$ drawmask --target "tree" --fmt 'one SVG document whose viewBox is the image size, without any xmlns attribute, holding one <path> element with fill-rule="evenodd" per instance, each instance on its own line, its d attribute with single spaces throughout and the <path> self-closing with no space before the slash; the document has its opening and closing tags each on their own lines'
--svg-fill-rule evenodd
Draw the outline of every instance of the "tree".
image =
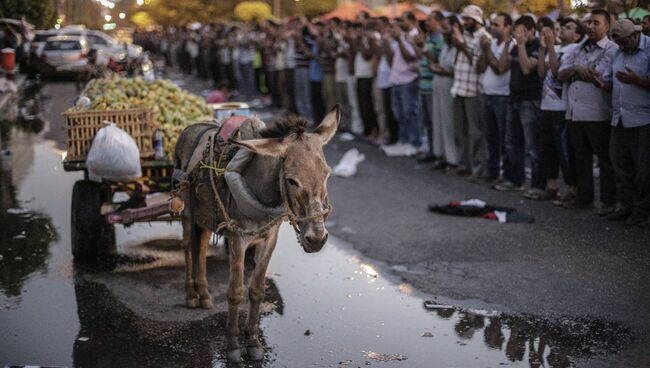
<svg viewBox="0 0 650 368">
<path fill-rule="evenodd" d="M 0 3 L 0 17 L 3 17 L 19 19 L 24 15 L 28 22 L 33 24 L 38 29 L 53 27 L 56 17 L 56 12 L 54 4 L 52 0 L 2 0 Z"/>
<path fill-rule="evenodd" d="M 184 0 L 180 1 L 174 0 L 152 0 L 150 4 L 142 6 L 138 9 L 147 13 L 160 25 L 184 25 L 193 22 L 209 23 L 222 19 L 232 17 L 236 1 L 234 0 Z"/>
<path fill-rule="evenodd" d="M 307 16 L 317 16 L 331 11 L 335 9 L 338 3 L 338 0 L 303 0 L 297 2 L 298 7 L 298 11 Z"/>
<path fill-rule="evenodd" d="M 245 21 L 249 21 L 253 20 L 262 21 L 268 19 L 272 16 L 271 6 L 265 2 L 259 1 L 245 1 L 236 5 L 234 12 L 235 16 L 239 19 Z"/>
</svg>

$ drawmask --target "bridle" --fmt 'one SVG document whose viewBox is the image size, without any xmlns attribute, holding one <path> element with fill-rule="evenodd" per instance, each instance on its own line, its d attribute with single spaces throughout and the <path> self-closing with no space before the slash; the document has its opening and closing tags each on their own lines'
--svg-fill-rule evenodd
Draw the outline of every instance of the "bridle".
<svg viewBox="0 0 650 368">
<path fill-rule="evenodd" d="M 292 205 L 288 191 L 287 184 L 287 179 L 284 173 L 284 159 L 282 159 L 280 165 L 279 184 L 281 195 L 286 211 L 281 217 L 285 217 L 289 222 L 293 228 L 298 240 L 299 244 L 304 247 L 303 242 L 300 236 L 301 234 L 299 223 L 303 223 L 315 220 L 315 219 L 322 218 L 325 223 L 332 210 L 328 196 L 326 196 L 321 210 L 312 213 L 305 216 L 301 216 L 297 215 L 295 210 Z"/>
</svg>

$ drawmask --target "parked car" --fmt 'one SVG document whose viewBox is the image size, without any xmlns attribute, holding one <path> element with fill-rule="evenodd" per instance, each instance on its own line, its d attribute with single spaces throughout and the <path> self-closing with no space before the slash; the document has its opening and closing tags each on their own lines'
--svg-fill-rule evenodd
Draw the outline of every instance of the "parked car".
<svg viewBox="0 0 650 368">
<path fill-rule="evenodd" d="M 49 72 L 73 72 L 84 68 L 88 62 L 89 46 L 87 41 L 84 37 L 65 35 L 67 36 L 56 36 L 48 38 L 43 48 L 41 55 L 41 60 L 50 68 Z"/>
<path fill-rule="evenodd" d="M 137 45 L 120 43 L 106 33 L 100 31 L 87 29 L 82 25 L 70 25 L 62 28 L 58 34 L 85 37 L 87 40 L 91 49 L 99 51 L 105 56 L 114 60 L 133 59 L 140 57 L 143 51 L 141 47 Z"/>
<path fill-rule="evenodd" d="M 120 60 L 124 58 L 133 59 L 140 57 L 143 51 L 142 47 L 137 45 L 120 43 L 105 33 L 94 30 L 88 30 L 86 36 L 92 48 L 100 51 L 105 55 L 110 57 L 115 60 Z"/>
<path fill-rule="evenodd" d="M 43 48 L 48 38 L 58 35 L 58 31 L 54 30 L 40 30 L 35 32 L 34 37 L 30 43 L 29 50 L 30 56 L 34 55 L 39 58 Z"/>
</svg>

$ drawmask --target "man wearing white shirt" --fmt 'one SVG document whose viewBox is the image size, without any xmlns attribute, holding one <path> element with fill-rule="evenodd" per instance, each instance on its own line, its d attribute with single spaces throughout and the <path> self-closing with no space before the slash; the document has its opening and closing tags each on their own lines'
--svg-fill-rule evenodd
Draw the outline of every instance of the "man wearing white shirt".
<svg viewBox="0 0 650 368">
<path fill-rule="evenodd" d="M 515 45 L 511 42 L 512 26 L 512 19 L 508 13 L 498 13 L 494 19 L 489 30 L 495 39 L 491 40 L 487 37 L 481 37 L 480 44 L 482 51 L 477 64 L 477 73 L 483 73 L 481 81 L 483 88 L 483 115 L 488 151 L 487 173 L 486 180 L 491 181 L 499 180 L 501 169 L 501 161 L 506 159 L 504 148 L 505 142 L 505 131 L 506 115 L 510 92 L 509 86 L 510 76 L 510 68 L 499 68 L 499 59 L 507 56 Z"/>
<path fill-rule="evenodd" d="M 540 123 L 540 136 L 541 141 L 540 152 L 540 165 L 545 173 L 547 183 L 545 192 L 541 193 L 541 197 L 533 199 L 551 200 L 558 196 L 559 186 L 558 180 L 560 168 L 565 183 L 568 187 L 568 191 L 563 197 L 561 202 L 567 201 L 575 197 L 577 190 L 569 151 L 565 148 L 569 145 L 567 133 L 567 126 L 565 117 L 567 105 L 565 85 L 557 80 L 557 75 L 564 56 L 577 47 L 586 32 L 581 24 L 572 18 L 565 18 L 561 23 L 561 30 L 559 36 L 561 44 L 555 45 L 556 34 L 553 29 L 545 27 L 541 32 L 540 59 L 537 70 L 539 77 L 543 78 Z"/>
</svg>

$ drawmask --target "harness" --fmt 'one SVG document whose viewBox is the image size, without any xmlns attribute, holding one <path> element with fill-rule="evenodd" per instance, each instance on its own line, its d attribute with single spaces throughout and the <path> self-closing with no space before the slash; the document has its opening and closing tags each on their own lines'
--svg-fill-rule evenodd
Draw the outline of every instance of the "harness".
<svg viewBox="0 0 650 368">
<path fill-rule="evenodd" d="M 224 169 L 217 169 L 221 160 L 221 156 L 216 168 L 212 165 L 215 161 L 214 150 L 216 132 L 213 132 L 208 138 L 209 161 L 211 165 L 203 164 L 200 168 L 209 169 L 209 178 L 211 187 L 218 207 L 223 219 L 216 227 L 215 232 L 220 233 L 224 230 L 244 236 L 257 236 L 286 220 L 290 222 L 295 232 L 299 243 L 301 243 L 300 236 L 300 230 L 298 224 L 302 222 L 307 222 L 322 217 L 325 222 L 331 211 L 331 207 L 327 198 L 323 205 L 323 209 L 315 212 L 307 216 L 297 216 L 291 204 L 286 186 L 283 167 L 284 161 L 282 161 L 280 167 L 279 183 L 281 195 L 285 210 L 283 214 L 277 216 L 271 219 L 263 225 L 254 229 L 247 229 L 240 226 L 229 216 L 216 184 L 216 179 L 224 173 Z M 222 152 L 227 151 L 231 143 L 228 143 Z"/>
</svg>

